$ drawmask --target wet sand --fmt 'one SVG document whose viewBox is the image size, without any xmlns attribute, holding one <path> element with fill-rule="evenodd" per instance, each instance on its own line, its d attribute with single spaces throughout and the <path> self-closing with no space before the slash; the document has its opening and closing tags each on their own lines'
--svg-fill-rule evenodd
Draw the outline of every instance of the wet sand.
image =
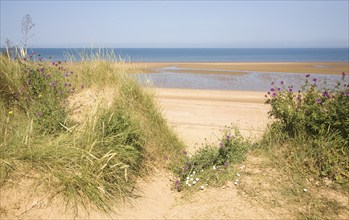
<svg viewBox="0 0 349 220">
<path fill-rule="evenodd" d="M 156 69 L 170 67 L 184 68 L 201 69 L 201 73 L 206 72 L 202 70 L 215 70 L 215 72 L 229 74 L 229 72 L 219 71 L 220 70 L 252 71 L 267 72 L 278 72 L 301 73 L 308 73 L 331 74 L 341 74 L 342 72 L 349 73 L 349 62 L 220 62 L 214 63 L 216 62 L 186 62 L 188 63 L 180 62 L 146 62 L 144 63 L 134 63 L 146 73 L 157 72 Z M 213 73 L 210 71 L 205 71 L 208 73 Z"/>
</svg>

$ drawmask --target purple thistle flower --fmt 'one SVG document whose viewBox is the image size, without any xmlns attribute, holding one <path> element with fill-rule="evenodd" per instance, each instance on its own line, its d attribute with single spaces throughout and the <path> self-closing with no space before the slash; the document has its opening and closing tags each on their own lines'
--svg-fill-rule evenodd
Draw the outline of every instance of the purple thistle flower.
<svg viewBox="0 0 349 220">
<path fill-rule="evenodd" d="M 291 87 L 289 90 L 289 92 L 292 92 L 293 91 Z"/>
<path fill-rule="evenodd" d="M 276 90 L 273 88 L 271 88 L 270 91 L 273 92 Z"/>
<path fill-rule="evenodd" d="M 227 160 L 226 162 L 225 160 L 224 167 L 228 167 L 229 166 L 229 162 Z"/>
<path fill-rule="evenodd" d="M 186 164 L 185 165 L 183 169 L 184 172 L 188 170 L 189 166 L 190 165 Z"/>
<path fill-rule="evenodd" d="M 317 80 L 315 77 L 313 80 L 316 84 Z"/>
<path fill-rule="evenodd" d="M 279 83 L 282 85 L 285 83 L 282 81 Z"/>
<path fill-rule="evenodd" d="M 229 135 L 226 136 L 227 141 L 230 141 L 231 140 L 231 136 Z"/>
<path fill-rule="evenodd" d="M 322 103 L 321 98 L 318 98 L 316 101 L 317 104 L 321 104 Z"/>
<path fill-rule="evenodd" d="M 274 85 L 274 82 L 271 82 L 271 85 Z"/>
<path fill-rule="evenodd" d="M 175 184 L 177 191 L 180 191 L 180 182 L 181 181 L 177 180 L 176 179 Z"/>
<path fill-rule="evenodd" d="M 65 73 L 65 77 L 69 77 L 69 74 L 67 73 Z"/>
<path fill-rule="evenodd" d="M 270 95 L 270 91 L 269 90 L 267 94 Z"/>
<path fill-rule="evenodd" d="M 281 89 L 281 88 L 277 88 L 277 89 L 280 93 Z"/>
<path fill-rule="evenodd" d="M 220 144 L 220 148 L 223 148 L 224 147 L 224 143 L 222 142 L 220 142 L 219 146 Z"/>
<path fill-rule="evenodd" d="M 310 77 L 310 74 L 308 74 L 307 73 L 306 78 Z"/>
<path fill-rule="evenodd" d="M 56 81 L 52 81 L 54 82 L 50 82 L 50 86 L 55 87 L 56 85 Z"/>
<path fill-rule="evenodd" d="M 187 155 L 187 151 L 185 150 L 183 150 L 182 153 L 183 155 Z"/>
<path fill-rule="evenodd" d="M 64 87 L 68 87 L 69 86 L 66 82 L 64 85 Z"/>
<path fill-rule="evenodd" d="M 301 101 L 301 95 L 299 95 L 298 94 L 297 99 L 298 102 Z"/>
<path fill-rule="evenodd" d="M 81 85 L 81 89 L 84 89 L 86 87 L 83 85 Z"/>
<path fill-rule="evenodd" d="M 322 93 L 322 97 L 323 96 L 329 99 L 331 97 L 330 94 L 326 91 Z"/>
<path fill-rule="evenodd" d="M 274 93 L 273 92 L 272 97 L 276 97 L 276 93 Z"/>
</svg>

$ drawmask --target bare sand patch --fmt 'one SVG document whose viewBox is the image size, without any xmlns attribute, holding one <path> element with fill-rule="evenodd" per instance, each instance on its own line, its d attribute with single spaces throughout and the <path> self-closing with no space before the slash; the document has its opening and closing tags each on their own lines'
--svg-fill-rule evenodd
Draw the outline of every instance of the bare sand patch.
<svg viewBox="0 0 349 220">
<path fill-rule="evenodd" d="M 220 137 L 222 129 L 226 126 L 237 126 L 244 136 L 252 138 L 258 138 L 262 134 L 268 123 L 268 118 L 267 114 L 269 107 L 265 103 L 264 92 L 239 91 L 205 90 L 179 89 L 162 89 L 155 89 L 157 100 L 163 111 L 165 117 L 175 130 L 188 146 L 188 151 L 192 153 L 204 142 L 216 142 Z"/>
</svg>

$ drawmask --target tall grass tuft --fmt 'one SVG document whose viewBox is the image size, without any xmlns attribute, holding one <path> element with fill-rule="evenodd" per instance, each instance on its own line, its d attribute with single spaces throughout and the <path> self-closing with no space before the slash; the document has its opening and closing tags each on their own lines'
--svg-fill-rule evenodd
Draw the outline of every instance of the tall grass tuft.
<svg viewBox="0 0 349 220">
<path fill-rule="evenodd" d="M 157 166 L 166 167 L 164 156 L 174 158 L 184 147 L 166 123 L 154 102 L 152 93 L 144 90 L 129 74 L 139 71 L 131 64 L 118 59 L 111 53 L 100 53 L 78 62 L 73 59 L 69 62 L 54 62 L 14 59 L 7 56 L 0 56 L 0 90 L 0 157 L 1 169 L 0 184 L 4 186 L 23 178 L 23 172 L 28 177 L 34 179 L 36 184 L 43 185 L 52 196 L 61 196 L 70 204 L 77 206 L 87 206 L 91 204 L 100 209 L 111 212 L 116 205 L 131 195 L 137 178 L 145 175 Z M 89 94 L 100 93 L 110 104 L 106 104 L 98 100 L 92 100 L 92 105 L 87 107 L 92 111 L 80 112 L 81 120 L 77 122 L 72 116 L 78 112 L 70 108 L 69 101 L 74 100 L 82 106 L 89 102 L 78 96 L 88 90 Z"/>
</svg>

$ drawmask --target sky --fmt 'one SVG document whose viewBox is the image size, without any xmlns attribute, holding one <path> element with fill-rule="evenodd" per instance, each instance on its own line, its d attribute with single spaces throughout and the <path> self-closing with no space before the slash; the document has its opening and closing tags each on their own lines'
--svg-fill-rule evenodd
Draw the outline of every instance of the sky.
<svg viewBox="0 0 349 220">
<path fill-rule="evenodd" d="M 7 38 L 18 44 L 22 41 L 21 22 L 22 18 L 27 14 L 31 16 L 35 26 L 31 31 L 34 35 L 29 41 L 29 47 L 90 47 L 145 48 L 298 48 L 327 47 L 349 47 L 349 0 L 337 1 L 333 0 L 325 1 L 299 1 L 295 0 L 253 1 L 96 1 L 15 1 L 1 0 L 1 46 L 4 46 Z"/>
</svg>

